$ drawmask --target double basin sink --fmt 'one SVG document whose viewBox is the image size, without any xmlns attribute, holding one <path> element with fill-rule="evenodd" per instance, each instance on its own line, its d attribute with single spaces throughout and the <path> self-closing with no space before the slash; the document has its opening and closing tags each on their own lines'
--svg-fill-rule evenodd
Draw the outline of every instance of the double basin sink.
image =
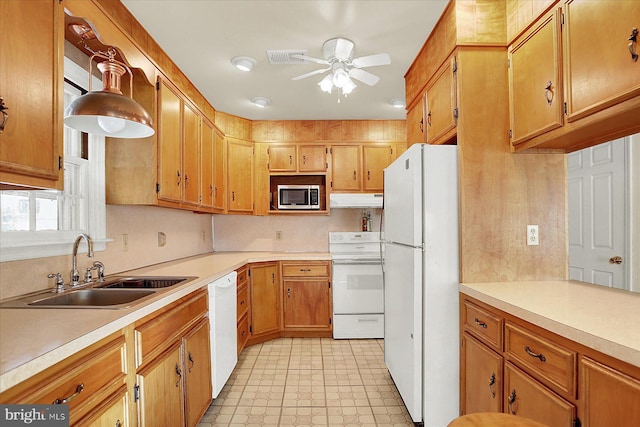
<svg viewBox="0 0 640 427">
<path fill-rule="evenodd" d="M 194 277 L 175 277 L 171 276 L 141 277 L 120 276 L 107 278 L 102 282 L 96 282 L 84 285 L 79 289 L 69 289 L 61 293 L 39 292 L 22 297 L 5 301 L 0 304 L 0 308 L 98 308 L 117 309 L 128 308 L 156 294 L 162 290 L 197 279 Z"/>
</svg>

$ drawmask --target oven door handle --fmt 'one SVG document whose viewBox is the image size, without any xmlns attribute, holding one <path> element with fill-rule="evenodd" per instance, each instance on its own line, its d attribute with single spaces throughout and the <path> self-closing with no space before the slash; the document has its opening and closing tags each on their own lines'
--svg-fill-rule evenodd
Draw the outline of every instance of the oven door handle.
<svg viewBox="0 0 640 427">
<path fill-rule="evenodd" d="M 345 259 L 341 260 L 332 260 L 333 265 L 379 265 L 383 262 L 380 259 L 376 260 L 366 260 L 348 259 L 350 260 Z"/>
</svg>

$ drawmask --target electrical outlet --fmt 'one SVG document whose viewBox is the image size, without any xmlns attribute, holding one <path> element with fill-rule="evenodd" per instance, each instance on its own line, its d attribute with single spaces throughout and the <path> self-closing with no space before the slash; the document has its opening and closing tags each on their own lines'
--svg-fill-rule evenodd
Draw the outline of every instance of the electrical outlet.
<svg viewBox="0 0 640 427">
<path fill-rule="evenodd" d="M 280 240 L 282 240 L 282 231 L 276 231 L 276 235 L 275 239 L 279 241 Z"/>
<path fill-rule="evenodd" d="M 122 251 L 128 251 L 128 234 L 122 234 Z"/>
<path fill-rule="evenodd" d="M 539 230 L 538 225 L 527 225 L 527 245 L 535 245 L 535 246 L 539 245 Z"/>
</svg>

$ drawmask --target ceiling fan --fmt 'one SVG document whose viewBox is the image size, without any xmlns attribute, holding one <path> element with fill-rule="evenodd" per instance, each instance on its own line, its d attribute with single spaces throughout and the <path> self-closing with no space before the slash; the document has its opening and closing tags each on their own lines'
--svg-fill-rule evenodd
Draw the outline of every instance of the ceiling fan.
<svg viewBox="0 0 640 427">
<path fill-rule="evenodd" d="M 319 84 L 323 91 L 330 93 L 333 87 L 338 87 L 345 96 L 357 86 L 351 81 L 351 77 L 370 86 L 376 85 L 381 78 L 367 71 L 362 68 L 391 64 L 391 59 L 388 53 L 383 53 L 353 58 L 354 44 L 352 41 L 342 38 L 334 38 L 326 41 L 323 45 L 323 55 L 325 59 L 316 58 L 301 54 L 290 55 L 295 58 L 328 66 L 327 67 L 309 72 L 295 77 L 291 80 L 299 80 L 316 75 L 331 71 Z"/>
</svg>

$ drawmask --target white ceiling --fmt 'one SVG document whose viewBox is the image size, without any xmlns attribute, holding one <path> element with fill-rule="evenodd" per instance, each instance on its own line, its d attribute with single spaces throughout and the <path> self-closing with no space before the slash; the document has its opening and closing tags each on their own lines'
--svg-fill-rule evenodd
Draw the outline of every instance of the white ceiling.
<svg viewBox="0 0 640 427">
<path fill-rule="evenodd" d="M 121 0 L 124 4 L 213 106 L 217 110 L 256 120 L 405 119 L 405 110 L 391 107 L 389 100 L 405 96 L 404 76 L 447 4 L 447 0 L 176 0 Z M 304 49 L 309 56 L 323 58 L 322 47 L 325 40 L 342 36 L 355 42 L 354 57 L 386 52 L 391 55 L 392 65 L 365 68 L 381 78 L 377 85 L 371 87 L 357 81 L 353 92 L 339 103 L 336 90 L 331 94 L 322 92 L 317 84 L 324 74 L 297 81 L 291 78 L 325 66 L 313 63 L 286 65 L 270 65 L 266 54 L 267 50 Z M 236 56 L 250 56 L 258 61 L 251 73 L 237 70 L 229 61 Z M 272 103 L 263 110 L 249 102 L 253 97 L 267 97 Z"/>
</svg>

